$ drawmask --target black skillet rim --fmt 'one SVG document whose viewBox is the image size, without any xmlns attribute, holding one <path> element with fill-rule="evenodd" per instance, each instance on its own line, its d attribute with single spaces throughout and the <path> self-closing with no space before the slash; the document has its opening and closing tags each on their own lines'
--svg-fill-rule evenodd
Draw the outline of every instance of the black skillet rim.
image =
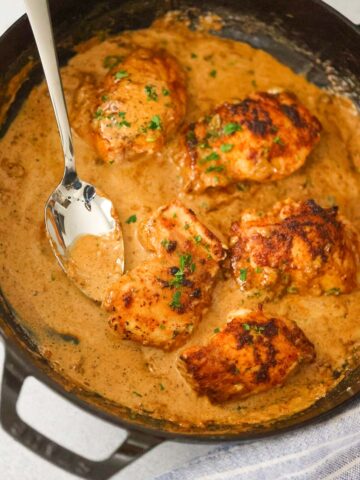
<svg viewBox="0 0 360 480">
<path fill-rule="evenodd" d="M 121 418 L 87 402 L 83 399 L 67 390 L 59 383 L 45 373 L 45 369 L 41 367 L 41 362 L 36 360 L 26 349 L 21 347 L 22 340 L 18 339 L 14 340 L 7 335 L 6 330 L 11 330 L 14 337 L 17 337 L 12 328 L 8 324 L 3 327 L 0 322 L 0 337 L 3 341 L 5 346 L 5 365 L 8 351 L 16 361 L 17 368 L 21 368 L 24 377 L 32 376 L 80 408 L 128 431 L 140 432 L 165 439 L 189 442 L 215 442 L 230 441 L 245 442 L 281 434 L 321 422 L 336 415 L 360 396 L 360 381 L 357 382 L 355 391 L 349 386 L 347 395 L 343 392 L 342 398 L 327 410 L 308 418 L 303 419 L 287 426 L 263 432 L 223 433 L 187 433 L 164 430 L 147 426 Z M 360 31 L 353 23 L 329 5 L 319 0 L 309 0 L 329 13 L 360 38 Z M 7 37 L 26 22 L 26 15 L 22 15 L 0 38 L 0 42 L 6 42 Z M 360 374 L 360 368 L 355 371 Z"/>
</svg>

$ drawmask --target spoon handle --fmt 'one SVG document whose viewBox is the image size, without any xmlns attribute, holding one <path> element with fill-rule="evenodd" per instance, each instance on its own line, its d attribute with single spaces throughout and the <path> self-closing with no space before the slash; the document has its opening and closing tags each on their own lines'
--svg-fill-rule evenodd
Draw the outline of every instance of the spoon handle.
<svg viewBox="0 0 360 480">
<path fill-rule="evenodd" d="M 72 184 L 78 180 L 76 170 L 71 131 L 67 111 L 59 69 L 55 47 L 48 3 L 47 0 L 25 0 L 26 11 L 30 22 L 42 64 L 56 118 L 61 140 L 65 162 L 65 167 L 64 176 L 62 182 L 65 186 Z"/>
</svg>

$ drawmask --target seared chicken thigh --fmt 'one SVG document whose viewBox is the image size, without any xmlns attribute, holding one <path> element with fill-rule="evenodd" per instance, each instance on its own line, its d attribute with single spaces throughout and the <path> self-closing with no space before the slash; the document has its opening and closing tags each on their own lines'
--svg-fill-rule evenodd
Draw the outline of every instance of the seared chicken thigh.
<svg viewBox="0 0 360 480">
<path fill-rule="evenodd" d="M 186 108 L 186 96 L 184 75 L 176 61 L 171 55 L 161 51 L 154 51 L 143 48 L 139 48 L 128 55 L 123 62 L 112 68 L 106 77 L 99 94 L 99 101 L 95 110 L 92 124 L 96 146 L 102 158 L 109 163 L 134 154 L 145 152 L 155 152 L 161 149 L 167 139 L 174 133 L 184 117 Z"/>
<path fill-rule="evenodd" d="M 225 257 L 221 243 L 204 225 L 199 222 L 194 213 L 178 202 L 174 202 L 168 206 L 161 207 L 143 227 L 143 236 L 147 247 L 156 252 L 156 257 L 131 270 L 112 286 L 104 303 L 105 308 L 111 313 L 110 324 L 123 338 L 131 339 L 144 345 L 149 345 L 167 350 L 172 349 L 184 343 L 201 319 L 203 313 L 211 301 L 211 296 L 216 276 L 219 270 L 219 262 Z"/>
<path fill-rule="evenodd" d="M 286 92 L 275 94 L 260 92 L 249 96 L 239 103 L 223 103 L 211 113 L 189 127 L 186 136 L 187 157 L 185 163 L 185 175 L 187 179 L 187 189 L 200 192 L 210 187 L 224 187 L 237 181 L 248 180 L 263 182 L 276 180 L 286 177 L 302 166 L 311 150 L 318 141 L 321 129 L 320 123 L 297 99 L 295 95 Z"/>
<path fill-rule="evenodd" d="M 232 223 L 231 232 L 231 264 L 234 275 L 242 290 L 247 291 L 252 295 L 279 295 L 285 292 L 333 295 L 350 292 L 359 285 L 359 237 L 348 221 L 338 215 L 338 207 L 323 209 L 312 200 L 297 202 L 289 199 L 275 205 L 271 211 L 260 218 L 256 212 L 249 211 L 243 213 L 239 222 Z"/>
<path fill-rule="evenodd" d="M 182 352 L 180 359 L 180 368 L 199 395 L 207 395 L 212 402 L 219 403 L 232 399 L 244 397 L 268 390 L 283 383 L 289 375 L 300 363 L 313 361 L 315 357 L 315 351 L 312 344 L 294 322 L 281 318 L 268 318 L 260 311 L 241 310 L 230 313 L 226 326 L 213 335 L 205 346 L 193 346 Z"/>
</svg>

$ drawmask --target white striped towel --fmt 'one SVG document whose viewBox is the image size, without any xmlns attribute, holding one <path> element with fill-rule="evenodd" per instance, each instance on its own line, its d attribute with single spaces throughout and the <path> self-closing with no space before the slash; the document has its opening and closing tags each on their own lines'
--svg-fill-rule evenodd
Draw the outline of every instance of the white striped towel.
<svg viewBox="0 0 360 480">
<path fill-rule="evenodd" d="M 194 459 L 187 464 L 173 471 L 159 476 L 156 480 L 283 480 L 360 480 L 360 402 L 355 400 L 343 412 L 332 418 L 322 422 L 276 436 L 254 441 L 244 444 L 226 444 L 217 447 L 209 453 Z"/>
</svg>

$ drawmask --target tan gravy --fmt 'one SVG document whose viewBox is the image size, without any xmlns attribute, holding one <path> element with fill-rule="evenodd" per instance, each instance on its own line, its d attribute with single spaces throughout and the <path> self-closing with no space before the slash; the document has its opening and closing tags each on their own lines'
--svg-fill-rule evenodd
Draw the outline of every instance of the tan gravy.
<svg viewBox="0 0 360 480">
<path fill-rule="evenodd" d="M 360 346 L 360 291 L 348 295 L 312 297 L 292 295 L 264 306 L 265 312 L 286 316 L 297 322 L 315 346 L 318 358 L 314 364 L 304 366 L 281 387 L 246 399 L 219 406 L 211 404 L 206 397 L 198 397 L 177 370 L 176 363 L 179 351 L 168 353 L 119 339 L 108 327 L 106 313 L 77 289 L 59 267 L 45 235 L 43 209 L 46 199 L 61 177 L 63 165 L 59 137 L 45 83 L 36 86 L 0 144 L 0 178 L 1 284 L 5 294 L 46 357 L 57 371 L 87 389 L 135 410 L 187 424 L 202 424 L 206 422 L 256 423 L 285 416 L 304 409 L 326 393 L 339 379 L 350 355 Z M 244 184 L 230 193 L 216 191 L 200 195 L 190 195 L 182 193 L 176 138 L 167 145 L 161 154 L 145 156 L 118 164 L 106 165 L 100 161 L 94 149 L 77 134 L 73 134 L 80 177 L 96 185 L 111 198 L 118 212 L 124 231 L 126 269 L 131 269 L 149 256 L 138 240 L 138 226 L 153 210 L 177 197 L 194 210 L 210 229 L 214 230 L 225 242 L 229 226 L 244 208 L 255 208 L 261 213 L 278 200 L 290 197 L 297 199 L 313 198 L 323 206 L 338 204 L 342 213 L 360 230 L 360 177 L 356 170 L 359 165 L 359 117 L 350 101 L 319 89 L 261 50 L 255 50 L 248 45 L 189 30 L 182 24 L 159 20 L 151 28 L 130 32 L 102 41 L 95 39 L 87 43 L 62 71 L 66 94 L 75 131 L 85 127 L 85 120 L 76 116 L 74 98 L 87 76 L 101 77 L 107 72 L 102 63 L 107 55 L 126 53 L 130 43 L 148 47 L 164 48 L 175 56 L 188 74 L 188 110 L 186 122 L 193 121 L 219 103 L 239 99 L 254 91 L 282 88 L 295 92 L 303 103 L 320 119 L 324 128 L 320 143 L 308 159 L 305 166 L 285 180 L 262 185 Z M 256 307 L 256 299 L 248 299 L 241 293 L 233 280 L 224 278 L 218 280 L 211 307 L 188 344 L 201 342 L 225 323 L 228 312 L 239 307 Z M 135 213 L 138 222 L 127 224 L 126 219 Z"/>
</svg>

